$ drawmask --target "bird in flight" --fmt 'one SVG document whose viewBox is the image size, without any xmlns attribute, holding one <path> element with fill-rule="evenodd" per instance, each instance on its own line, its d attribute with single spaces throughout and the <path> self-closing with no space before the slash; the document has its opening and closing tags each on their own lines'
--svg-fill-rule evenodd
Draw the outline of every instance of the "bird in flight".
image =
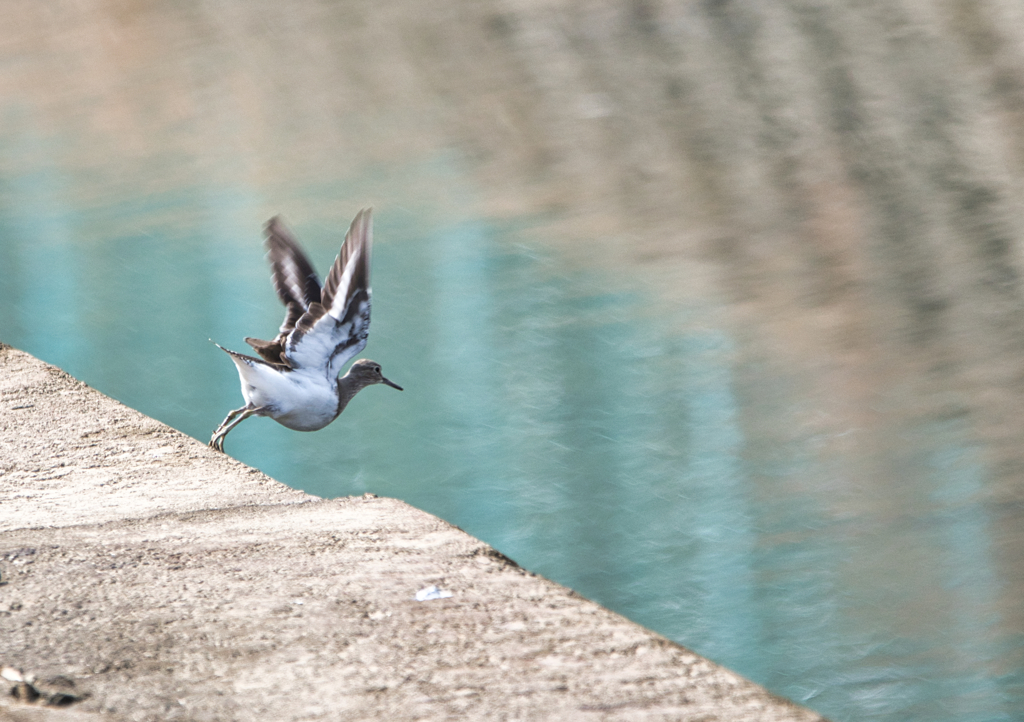
<svg viewBox="0 0 1024 722">
<path fill-rule="evenodd" d="M 224 439 L 231 430 L 250 416 L 266 416 L 293 430 L 316 431 L 331 423 L 361 389 L 380 382 L 402 391 L 402 387 L 383 377 L 379 363 L 361 358 L 342 377 L 338 375 L 343 366 L 365 347 L 369 328 L 371 303 L 370 268 L 372 237 L 371 209 L 362 209 L 355 217 L 322 288 L 316 273 L 302 249 L 277 216 L 266 225 L 266 243 L 275 291 L 286 308 L 285 320 L 272 342 L 248 337 L 244 340 L 259 354 L 258 358 L 217 346 L 229 354 L 238 371 L 245 405 L 230 412 L 213 434 L 208 446 L 223 452 Z"/>
</svg>

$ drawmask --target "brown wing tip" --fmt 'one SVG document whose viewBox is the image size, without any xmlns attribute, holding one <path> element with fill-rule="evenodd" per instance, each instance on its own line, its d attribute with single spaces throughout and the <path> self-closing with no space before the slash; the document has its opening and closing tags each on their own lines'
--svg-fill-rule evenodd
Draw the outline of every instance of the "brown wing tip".
<svg viewBox="0 0 1024 722">
<path fill-rule="evenodd" d="M 265 247 L 269 250 L 274 246 L 297 246 L 298 242 L 284 223 L 282 215 L 275 215 L 267 221 L 264 227 Z"/>
<path fill-rule="evenodd" d="M 351 223 L 346 235 L 346 239 L 356 236 L 365 237 L 368 241 L 372 242 L 372 207 L 367 207 L 360 210 L 356 215 Z"/>
<path fill-rule="evenodd" d="M 280 215 L 275 215 L 266 222 L 264 226 L 264 230 L 267 236 L 280 232 L 283 227 L 282 216 Z"/>
</svg>

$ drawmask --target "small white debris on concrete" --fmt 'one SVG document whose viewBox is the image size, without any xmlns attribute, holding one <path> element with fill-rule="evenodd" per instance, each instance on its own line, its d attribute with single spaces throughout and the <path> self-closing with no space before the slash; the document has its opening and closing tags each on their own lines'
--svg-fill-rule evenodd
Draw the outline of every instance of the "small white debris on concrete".
<svg viewBox="0 0 1024 722">
<path fill-rule="evenodd" d="M 430 585 L 418 591 L 415 596 L 416 601 L 429 601 L 438 599 L 449 598 L 454 594 L 450 591 L 441 589 L 434 585 Z"/>
</svg>

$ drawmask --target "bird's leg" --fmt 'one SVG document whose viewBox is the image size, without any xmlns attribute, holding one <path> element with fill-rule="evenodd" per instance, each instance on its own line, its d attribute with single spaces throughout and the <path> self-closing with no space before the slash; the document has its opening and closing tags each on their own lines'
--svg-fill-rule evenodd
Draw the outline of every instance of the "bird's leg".
<svg viewBox="0 0 1024 722">
<path fill-rule="evenodd" d="M 242 407 L 238 409 L 230 411 L 224 420 L 218 428 L 214 433 L 216 434 L 218 432 L 240 413 L 244 411 L 248 407 L 248 403 L 247 406 Z"/>
<path fill-rule="evenodd" d="M 226 435 L 236 426 L 250 416 L 257 412 L 262 410 L 262 407 L 257 407 L 247 404 L 246 406 L 231 411 L 220 425 L 215 431 L 211 438 L 208 445 L 214 449 L 223 452 L 223 446 Z"/>
</svg>

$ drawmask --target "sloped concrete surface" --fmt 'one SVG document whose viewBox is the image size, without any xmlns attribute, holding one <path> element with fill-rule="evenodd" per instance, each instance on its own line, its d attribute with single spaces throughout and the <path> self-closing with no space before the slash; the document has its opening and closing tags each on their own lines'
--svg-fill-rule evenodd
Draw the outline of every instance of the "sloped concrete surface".
<svg viewBox="0 0 1024 722">
<path fill-rule="evenodd" d="M 57 368 L 0 343 L 0 531 L 16 528 L 88 524 L 167 512 L 219 508 L 237 505 L 312 501 L 316 498 L 292 489 L 227 456 L 213 452 L 191 438 L 101 394 Z"/>
<path fill-rule="evenodd" d="M 12 696 L 0 703 L 0 722 L 67 720 L 337 720 L 381 719 L 724 720 L 807 721 L 822 719 L 570 591 L 526 571 L 463 531 L 399 501 L 369 496 L 326 501 L 295 492 L 118 403 L 21 352 L 2 346 L 0 366 L 0 664 L 46 684 L 64 684 L 81 700 L 60 708 L 18 702 Z M 416 601 L 416 592 L 432 585 L 451 592 L 450 598 Z"/>
</svg>

